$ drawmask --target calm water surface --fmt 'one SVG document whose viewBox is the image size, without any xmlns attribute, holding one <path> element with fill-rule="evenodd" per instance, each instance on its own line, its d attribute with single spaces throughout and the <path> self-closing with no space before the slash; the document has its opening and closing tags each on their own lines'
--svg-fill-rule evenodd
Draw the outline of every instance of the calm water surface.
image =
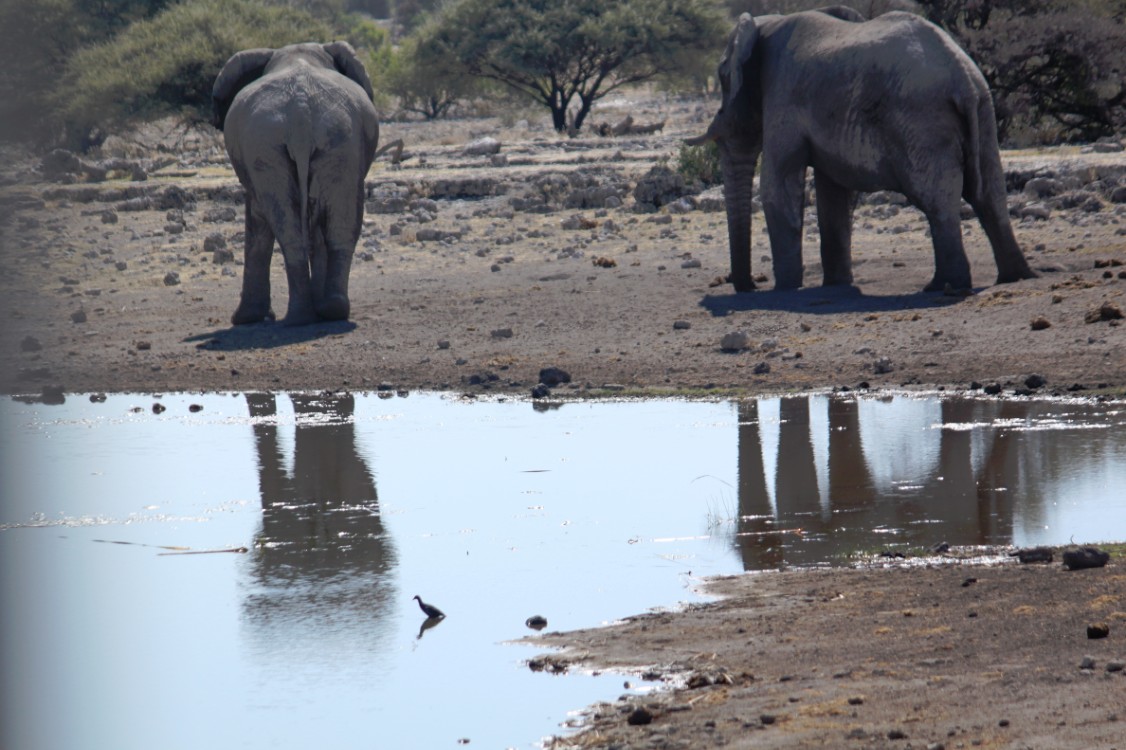
<svg viewBox="0 0 1126 750">
<path fill-rule="evenodd" d="M 0 748 L 385 748 L 390 747 L 530 747 L 568 720 L 567 711 L 624 693 L 621 675 L 551 677 L 530 672 L 523 662 L 537 651 L 505 642 L 530 634 L 524 619 L 542 613 L 553 630 L 581 627 L 699 597 L 692 590 L 701 576 L 785 566 L 842 562 L 853 552 L 935 544 L 1051 544 L 1126 540 L 1126 411 L 1122 404 L 811 396 L 714 403 L 665 401 L 570 404 L 541 410 L 526 402 L 464 402 L 434 394 L 387 399 L 361 396 L 211 394 L 162 396 L 112 395 L 102 404 L 74 395 L 59 407 L 0 401 Z M 411 597 L 417 593 L 449 615 L 429 630 Z"/>
</svg>

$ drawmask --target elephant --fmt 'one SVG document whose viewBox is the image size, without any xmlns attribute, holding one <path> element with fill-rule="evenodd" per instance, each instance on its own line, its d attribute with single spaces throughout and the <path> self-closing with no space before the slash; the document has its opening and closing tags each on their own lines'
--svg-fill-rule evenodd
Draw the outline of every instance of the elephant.
<svg viewBox="0 0 1126 750">
<path fill-rule="evenodd" d="M 933 240 L 936 271 L 924 290 L 972 290 L 971 271 L 962 240 L 960 213 L 962 197 L 973 207 L 992 247 L 1000 284 L 1035 277 L 1018 245 L 1009 220 L 992 97 L 981 71 L 944 31 L 914 14 L 894 11 L 869 20 L 850 8 L 836 7 L 781 16 L 740 16 L 717 71 L 724 99 L 705 135 L 687 140 L 689 144 L 717 143 L 724 182 L 731 266 L 730 281 L 737 292 L 754 290 L 750 253 L 752 186 L 757 161 L 761 155 L 760 189 L 778 290 L 803 286 L 801 247 L 806 168 L 813 167 L 824 285 L 852 285 L 852 215 L 858 192 L 898 191 L 927 216 Z"/>
<path fill-rule="evenodd" d="M 274 49 L 248 49 L 232 55 L 216 78 L 212 92 L 213 124 L 223 132 L 226 148 L 237 177 L 245 189 L 245 261 L 240 302 L 231 320 L 236 325 L 274 319 L 270 298 L 269 270 L 275 238 L 282 251 L 290 296 L 283 324 L 300 325 L 323 320 L 345 320 L 350 314 L 348 282 L 354 249 L 361 231 L 364 202 L 364 180 L 375 155 L 378 139 L 378 121 L 369 77 L 351 45 L 340 41 L 327 44 L 305 43 Z"/>
</svg>

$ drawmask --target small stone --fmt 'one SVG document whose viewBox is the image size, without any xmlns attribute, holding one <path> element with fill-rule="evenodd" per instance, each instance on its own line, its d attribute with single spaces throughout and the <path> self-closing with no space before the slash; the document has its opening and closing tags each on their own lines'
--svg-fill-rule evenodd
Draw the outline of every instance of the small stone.
<svg viewBox="0 0 1126 750">
<path fill-rule="evenodd" d="M 1113 303 L 1109 302 L 1104 302 L 1099 307 L 1089 311 L 1085 316 L 1084 321 L 1089 324 L 1106 321 L 1123 319 L 1124 315 L 1120 307 Z"/>
<path fill-rule="evenodd" d="M 1109 633 L 1109 625 L 1106 623 L 1096 623 L 1094 624 L 1088 624 L 1086 629 L 1088 639 L 1100 639 L 1108 637 Z"/>
<path fill-rule="evenodd" d="M 568 372 L 557 367 L 548 367 L 540 370 L 539 375 L 539 382 L 552 388 L 563 383 L 571 383 L 572 377 Z"/>
<path fill-rule="evenodd" d="M 196 413 L 200 412 L 204 409 L 203 405 L 194 403 L 189 405 L 189 412 Z"/>
<path fill-rule="evenodd" d="M 84 309 L 80 309 L 72 313 L 70 317 L 73 323 L 83 323 L 87 322 L 87 314 Z"/>
<path fill-rule="evenodd" d="M 1079 665 L 1080 670 L 1090 670 L 1095 668 L 1096 662 L 1094 658 L 1090 656 L 1084 656 Z"/>
<path fill-rule="evenodd" d="M 28 335 L 23 340 L 22 338 L 20 348 L 22 352 L 29 352 L 39 351 L 43 348 L 41 342 L 36 337 Z"/>
<path fill-rule="evenodd" d="M 613 268 L 617 267 L 617 261 L 611 258 L 603 256 L 599 256 L 591 260 L 593 266 L 605 268 Z"/>
<path fill-rule="evenodd" d="M 547 627 L 548 623 L 547 619 L 541 615 L 533 615 L 527 619 L 525 624 L 529 628 L 536 630 L 542 630 Z"/>
<path fill-rule="evenodd" d="M 881 357 L 873 363 L 873 370 L 875 374 L 886 374 L 890 373 L 894 370 L 894 366 L 889 357 Z"/>
<path fill-rule="evenodd" d="M 759 363 L 754 366 L 753 373 L 756 375 L 760 375 L 769 374 L 771 371 L 771 367 L 769 363 L 764 361 Z"/>
<path fill-rule="evenodd" d="M 1043 547 L 1031 548 L 1018 550 L 1016 554 L 1021 564 L 1040 563 L 1049 563 L 1053 561 L 1053 550 L 1049 547 Z"/>
<path fill-rule="evenodd" d="M 100 219 L 103 224 L 116 224 L 118 221 L 118 214 L 112 209 L 107 209 L 101 212 Z"/>
<path fill-rule="evenodd" d="M 720 347 L 723 351 L 734 352 L 745 350 L 751 347 L 751 339 L 749 335 L 746 331 L 739 330 L 727 333 L 721 338 Z"/>
<path fill-rule="evenodd" d="M 1117 673 L 1126 670 L 1126 662 L 1116 660 L 1107 662 L 1105 669 L 1109 673 Z"/>
<path fill-rule="evenodd" d="M 768 726 L 775 724 L 777 720 L 776 716 L 772 714 L 761 714 L 759 718 L 763 725 Z"/>
<path fill-rule="evenodd" d="M 1045 330 L 1051 327 L 1051 323 L 1045 316 L 1035 316 L 1030 322 L 1030 326 L 1031 330 L 1036 331 Z"/>
<path fill-rule="evenodd" d="M 531 394 L 532 398 L 537 399 L 548 398 L 551 394 L 551 390 L 547 385 L 540 383 L 532 388 Z"/>
<path fill-rule="evenodd" d="M 513 334 L 513 330 L 509 327 L 504 328 L 491 330 L 491 337 L 495 339 L 505 339 L 512 338 Z"/>
<path fill-rule="evenodd" d="M 437 348 L 440 350 L 448 350 L 451 345 L 449 340 L 442 339 L 437 342 Z"/>
<path fill-rule="evenodd" d="M 988 395 L 999 395 L 1002 391 L 1002 386 L 997 383 L 990 383 L 992 384 L 984 385 L 983 392 Z"/>
<path fill-rule="evenodd" d="M 891 730 L 887 733 L 887 738 L 890 740 L 897 740 L 906 739 L 907 736 L 903 729 L 896 728 Z"/>
<path fill-rule="evenodd" d="M 702 267 L 702 262 L 698 259 L 692 258 L 682 262 L 680 267 L 683 269 L 698 269 Z"/>
<path fill-rule="evenodd" d="M 158 415 L 166 411 L 166 407 L 159 403 L 154 403 L 152 407 L 152 412 Z"/>
<path fill-rule="evenodd" d="M 691 322 L 682 320 L 678 320 L 673 322 L 673 330 L 687 330 L 691 328 Z"/>
<path fill-rule="evenodd" d="M 853 696 L 848 699 L 848 705 L 862 705 L 865 701 L 864 696 Z"/>
<path fill-rule="evenodd" d="M 1033 389 L 1038 389 L 1047 384 L 1047 379 L 1043 376 L 1038 374 L 1034 374 L 1027 377 L 1024 382 L 1026 387 Z"/>
<path fill-rule="evenodd" d="M 497 139 L 490 137 L 483 137 L 470 142 L 464 149 L 464 154 L 468 156 L 491 156 L 497 154 L 501 148 L 501 144 Z"/>
<path fill-rule="evenodd" d="M 181 283 L 179 274 L 174 271 L 170 271 L 164 276 L 163 281 L 164 285 L 171 286 L 179 285 Z"/>
<path fill-rule="evenodd" d="M 1063 564 L 1070 570 L 1104 567 L 1109 560 L 1110 554 L 1093 547 L 1084 547 L 1077 550 L 1070 550 L 1063 553 Z"/>
<path fill-rule="evenodd" d="M 632 726 L 649 725 L 653 720 L 653 715 L 649 710 L 643 707 L 639 706 L 632 711 L 627 718 L 627 723 Z"/>
</svg>

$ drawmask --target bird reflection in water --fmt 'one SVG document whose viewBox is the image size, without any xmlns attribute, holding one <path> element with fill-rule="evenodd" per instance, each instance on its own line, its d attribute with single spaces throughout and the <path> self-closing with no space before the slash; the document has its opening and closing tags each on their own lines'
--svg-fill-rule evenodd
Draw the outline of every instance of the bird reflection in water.
<svg viewBox="0 0 1126 750">
<path fill-rule="evenodd" d="M 425 602 L 416 594 L 413 599 L 417 601 L 420 608 L 427 618 L 421 624 L 417 639 L 421 639 L 425 631 L 436 626 L 445 618 L 445 614 L 437 607 Z"/>
</svg>

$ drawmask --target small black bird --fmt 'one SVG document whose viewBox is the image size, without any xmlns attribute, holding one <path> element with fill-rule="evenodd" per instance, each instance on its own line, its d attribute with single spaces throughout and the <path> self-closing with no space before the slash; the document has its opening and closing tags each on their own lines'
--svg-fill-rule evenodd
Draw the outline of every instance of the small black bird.
<svg viewBox="0 0 1126 750">
<path fill-rule="evenodd" d="M 420 608 L 429 618 L 444 618 L 445 614 L 441 610 L 434 606 L 423 602 L 419 596 L 415 595 L 413 599 L 417 600 Z"/>
</svg>

